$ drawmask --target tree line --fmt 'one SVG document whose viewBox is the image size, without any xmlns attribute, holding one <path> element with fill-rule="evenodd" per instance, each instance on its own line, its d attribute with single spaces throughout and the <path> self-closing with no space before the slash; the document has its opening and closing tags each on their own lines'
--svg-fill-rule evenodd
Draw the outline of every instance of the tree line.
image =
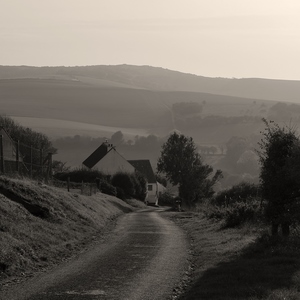
<svg viewBox="0 0 300 300">
<path fill-rule="evenodd" d="M 300 139 L 295 128 L 287 126 L 280 127 L 276 122 L 263 119 L 265 126 L 265 130 L 261 133 L 262 137 L 258 144 L 258 148 L 256 152 L 258 156 L 260 165 L 259 176 L 260 181 L 257 187 L 252 187 L 247 184 L 232 188 L 228 191 L 222 192 L 215 197 L 216 201 L 226 206 L 235 199 L 233 203 L 241 203 L 234 206 L 234 211 L 229 214 L 229 224 L 236 224 L 237 220 L 241 217 L 246 219 L 253 215 L 253 210 L 249 210 L 249 207 L 245 206 L 245 196 L 254 198 L 260 195 L 262 200 L 260 201 L 265 201 L 265 206 L 260 205 L 264 210 L 264 216 L 269 223 L 270 221 L 272 235 L 277 235 L 281 226 L 282 236 L 289 236 L 291 226 L 299 223 L 300 217 Z M 157 166 L 158 172 L 165 174 L 166 178 L 174 185 L 178 185 L 180 200 L 188 206 L 193 206 L 206 199 L 212 199 L 214 194 L 214 186 L 222 177 L 222 171 L 218 170 L 214 171 L 212 167 L 203 162 L 195 144 L 193 139 L 174 132 L 163 145 Z M 251 208 L 256 209 L 255 205 Z M 239 218 L 236 214 L 240 214 Z"/>
</svg>

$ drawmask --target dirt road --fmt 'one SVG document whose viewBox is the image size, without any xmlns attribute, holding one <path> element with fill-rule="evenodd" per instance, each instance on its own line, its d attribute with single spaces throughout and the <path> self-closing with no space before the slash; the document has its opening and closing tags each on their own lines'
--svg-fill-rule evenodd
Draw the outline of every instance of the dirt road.
<svg viewBox="0 0 300 300">
<path fill-rule="evenodd" d="M 151 208 L 128 214 L 120 218 L 114 231 L 105 243 L 98 243 L 91 249 L 80 255 L 75 259 L 58 267 L 47 273 L 31 279 L 27 282 L 22 284 L 7 292 L 0 292 L 0 299 L 6 300 L 71 299 L 137 299 L 141 300 L 168 299 L 172 293 L 173 289 L 180 281 L 187 267 L 188 246 L 185 234 L 173 223 L 162 216 L 163 209 L 157 208 Z"/>
</svg>

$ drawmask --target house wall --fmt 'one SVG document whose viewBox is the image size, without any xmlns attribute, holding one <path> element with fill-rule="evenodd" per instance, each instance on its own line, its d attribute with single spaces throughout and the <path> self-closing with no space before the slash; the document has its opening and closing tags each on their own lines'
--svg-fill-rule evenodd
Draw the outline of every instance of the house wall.
<svg viewBox="0 0 300 300">
<path fill-rule="evenodd" d="M 96 169 L 102 172 L 107 175 L 112 175 L 118 172 L 126 172 L 133 173 L 135 170 L 133 166 L 125 159 L 113 149 L 107 153 L 92 169 Z"/>
<path fill-rule="evenodd" d="M 147 193 L 146 202 L 150 204 L 154 204 L 157 205 L 158 203 L 158 187 L 157 183 L 148 183 L 147 186 Z"/>
</svg>

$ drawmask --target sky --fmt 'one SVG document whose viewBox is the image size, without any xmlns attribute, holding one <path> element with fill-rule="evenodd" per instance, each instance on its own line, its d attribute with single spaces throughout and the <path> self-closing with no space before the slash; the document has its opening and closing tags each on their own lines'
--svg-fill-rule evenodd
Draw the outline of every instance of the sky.
<svg viewBox="0 0 300 300">
<path fill-rule="evenodd" d="M 148 65 L 209 77 L 244 78 L 265 78 L 295 80 L 300 80 L 300 0 L 139 0 L 0 0 L 0 65 L 62 66 L 109 65 L 127 64 L 134 65 Z"/>
</svg>

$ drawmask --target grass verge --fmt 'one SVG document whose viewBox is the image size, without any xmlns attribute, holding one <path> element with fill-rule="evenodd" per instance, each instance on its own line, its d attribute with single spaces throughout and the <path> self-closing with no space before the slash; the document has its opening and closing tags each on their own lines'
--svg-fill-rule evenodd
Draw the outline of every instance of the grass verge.
<svg viewBox="0 0 300 300">
<path fill-rule="evenodd" d="M 260 228 L 247 224 L 240 228 L 224 229 L 221 222 L 209 220 L 201 213 L 185 212 L 183 213 L 174 213 L 170 216 L 175 222 L 186 230 L 190 237 L 192 250 L 191 261 L 191 269 L 189 283 L 182 290 L 181 300 L 196 299 L 225 300 L 229 299 L 250 300 L 264 299 L 268 300 L 291 299 L 300 299 L 300 238 L 292 235 L 288 241 L 280 238 L 273 238 L 268 235 L 265 228 Z"/>
<path fill-rule="evenodd" d="M 1 176 L 0 178 L 0 289 L 40 271 L 65 260 L 76 254 L 95 241 L 100 239 L 102 235 L 119 215 L 133 210 L 132 206 L 117 198 L 99 193 L 92 196 L 83 196 L 29 180 L 13 179 Z"/>
</svg>

